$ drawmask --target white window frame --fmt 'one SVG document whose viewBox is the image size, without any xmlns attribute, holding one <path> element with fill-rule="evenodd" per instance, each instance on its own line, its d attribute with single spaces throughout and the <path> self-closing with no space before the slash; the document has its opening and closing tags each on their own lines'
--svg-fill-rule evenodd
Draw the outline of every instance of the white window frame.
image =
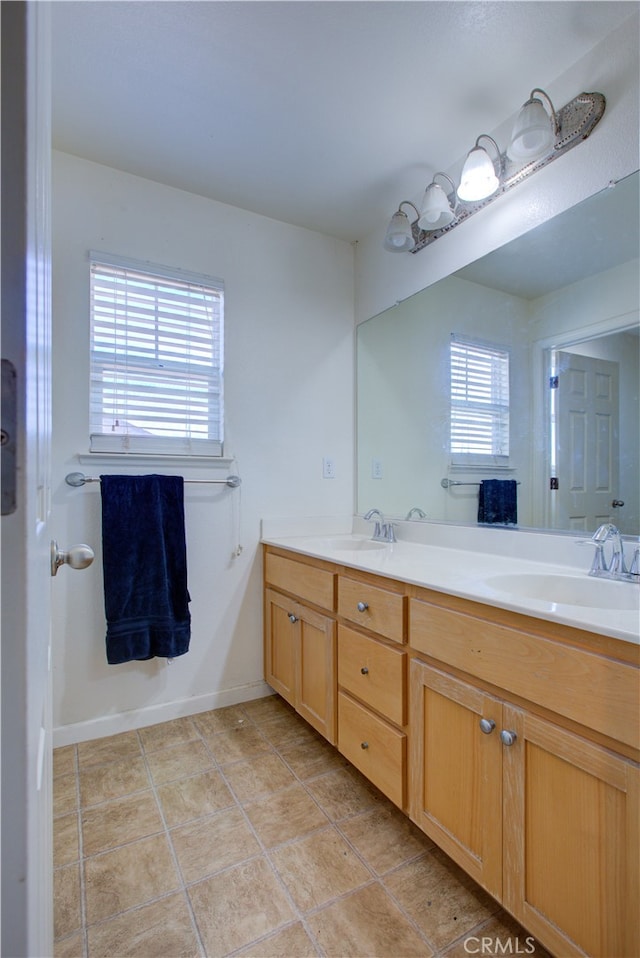
<svg viewBox="0 0 640 958">
<path fill-rule="evenodd" d="M 223 457 L 223 383 L 224 283 L 218 278 L 90 250 L 90 453 L 169 455 L 183 457 Z M 179 402 L 172 405 L 170 397 L 174 389 Z M 149 291 L 139 284 L 149 280 Z M 102 279 L 102 292 L 97 284 Z"/>
<path fill-rule="evenodd" d="M 452 334 L 449 359 L 450 385 L 449 394 L 450 406 L 449 444 L 450 466 L 453 471 L 506 471 L 510 469 L 510 353 L 508 348 L 501 345 L 484 342 L 461 335 Z"/>
</svg>

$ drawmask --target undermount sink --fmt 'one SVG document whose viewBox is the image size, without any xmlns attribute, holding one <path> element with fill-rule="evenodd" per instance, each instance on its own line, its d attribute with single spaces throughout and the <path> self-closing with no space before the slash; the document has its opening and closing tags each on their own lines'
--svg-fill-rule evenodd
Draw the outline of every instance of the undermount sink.
<svg viewBox="0 0 640 958">
<path fill-rule="evenodd" d="M 347 551 L 351 552 L 374 551 L 385 549 L 388 543 L 364 538 L 355 538 L 346 536 L 343 538 L 338 537 L 330 539 L 323 540 L 323 546 L 332 551 Z"/>
<path fill-rule="evenodd" d="M 635 584 L 585 576 L 581 577 L 567 575 L 514 573 L 489 577 L 485 583 L 493 589 L 520 597 L 560 604 L 604 609 L 636 611 L 640 608 L 640 591 Z"/>
</svg>

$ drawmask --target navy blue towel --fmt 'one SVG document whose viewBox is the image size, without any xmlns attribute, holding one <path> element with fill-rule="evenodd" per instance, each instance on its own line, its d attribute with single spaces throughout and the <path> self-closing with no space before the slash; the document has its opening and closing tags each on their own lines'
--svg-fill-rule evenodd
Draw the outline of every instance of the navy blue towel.
<svg viewBox="0 0 640 958">
<path fill-rule="evenodd" d="M 517 480 L 508 480 L 491 479 L 480 482 L 478 513 L 478 523 L 512 525 L 517 524 Z"/>
<path fill-rule="evenodd" d="M 108 664 L 162 657 L 175 657 L 188 652 L 190 638 L 189 594 L 187 588 L 186 544 L 184 520 L 184 481 L 182 477 L 154 475 L 134 476 L 102 475 L 101 479 L 102 527 L 105 608 L 107 623 L 106 647 Z"/>
</svg>

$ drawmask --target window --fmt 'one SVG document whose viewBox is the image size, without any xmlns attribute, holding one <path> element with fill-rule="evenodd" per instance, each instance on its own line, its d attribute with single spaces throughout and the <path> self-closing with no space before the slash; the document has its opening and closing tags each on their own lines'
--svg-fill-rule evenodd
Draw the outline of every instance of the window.
<svg viewBox="0 0 640 958">
<path fill-rule="evenodd" d="M 222 372 L 223 284 L 208 277 L 91 253 L 91 333 L 90 448 L 92 452 L 130 452 L 162 454 L 222 456 L 223 433 Z"/>
<path fill-rule="evenodd" d="M 485 465 L 493 467 L 508 466 L 509 446 L 509 352 L 501 347 L 463 340 L 452 337 L 450 351 L 450 398 L 451 410 L 450 433 L 450 452 L 452 465 L 473 467 Z"/>
</svg>

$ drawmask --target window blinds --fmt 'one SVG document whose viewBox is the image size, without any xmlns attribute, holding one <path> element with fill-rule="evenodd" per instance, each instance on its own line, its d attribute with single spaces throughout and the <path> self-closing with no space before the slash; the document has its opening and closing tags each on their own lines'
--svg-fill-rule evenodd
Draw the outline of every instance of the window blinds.
<svg viewBox="0 0 640 958">
<path fill-rule="evenodd" d="M 481 461 L 488 462 L 488 457 L 494 457 L 496 464 L 505 463 L 509 453 L 509 355 L 508 350 L 452 338 L 450 351 L 451 399 L 450 449 L 452 461 L 459 463 Z"/>
<path fill-rule="evenodd" d="M 103 262 L 91 257 L 91 362 L 90 417 L 91 451 L 170 453 L 185 455 L 221 455 L 223 434 L 222 397 L 222 350 L 223 284 L 190 274 L 166 273 L 111 261 Z"/>
</svg>

